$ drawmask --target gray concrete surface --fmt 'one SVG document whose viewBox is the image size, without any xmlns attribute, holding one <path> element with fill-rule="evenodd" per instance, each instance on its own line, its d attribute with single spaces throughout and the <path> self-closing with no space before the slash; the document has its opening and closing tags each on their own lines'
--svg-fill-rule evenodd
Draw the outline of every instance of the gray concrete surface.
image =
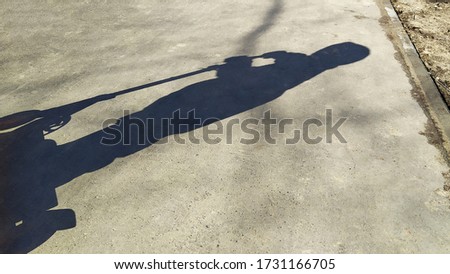
<svg viewBox="0 0 450 274">
<path fill-rule="evenodd" d="M 450 251 L 450 205 L 447 193 L 441 190 L 448 167 L 436 147 L 430 144 L 424 134 L 427 117 L 411 95 L 412 86 L 399 61 L 394 58 L 396 51 L 379 21 L 383 14 L 374 0 L 348 1 L 180 1 L 129 1 L 118 4 L 105 1 L 64 2 L 52 1 L 2 1 L 0 13 L 0 91 L 1 160 L 0 179 L 3 226 L 0 247 L 2 252 L 67 253 L 361 253 L 446 253 Z M 168 98 L 191 100 L 184 94 L 219 84 L 213 71 L 110 98 L 99 96 L 221 63 L 228 57 L 282 51 L 309 55 L 344 41 L 369 48 L 370 55 L 349 64 L 317 71 L 288 85 L 285 77 L 291 71 L 274 69 L 274 76 L 266 85 L 286 84 L 286 88 L 270 100 L 260 101 L 260 93 L 242 108 L 231 106 L 228 99 L 200 93 L 201 108 L 226 109 L 222 122 L 237 118 L 261 117 L 268 109 L 276 118 L 293 118 L 298 125 L 309 118 L 325 119 L 325 109 L 332 109 L 335 118 L 348 117 L 341 131 L 348 142 L 285 145 L 284 140 L 292 131 L 275 136 L 276 146 L 261 141 L 251 146 L 238 143 L 244 132 L 234 131 L 232 144 L 176 144 L 171 136 L 169 142 L 125 152 L 94 147 L 86 136 L 97 136 L 105 119 L 122 117 L 124 109 L 138 115 L 165 112 Z M 45 110 L 88 99 L 97 98 L 96 104 L 77 104 L 70 116 L 59 115 L 55 120 L 67 122 L 62 128 L 43 136 L 40 121 L 30 122 L 39 112 L 23 112 L 31 110 Z M 299 68 L 305 76 L 320 65 L 307 62 Z M 251 83 L 251 79 L 241 78 L 231 88 Z M 18 129 L 12 126 L 31 122 Z M 319 128 L 314 134 L 324 135 Z M 202 135 L 199 127 L 194 133 Z"/>
</svg>

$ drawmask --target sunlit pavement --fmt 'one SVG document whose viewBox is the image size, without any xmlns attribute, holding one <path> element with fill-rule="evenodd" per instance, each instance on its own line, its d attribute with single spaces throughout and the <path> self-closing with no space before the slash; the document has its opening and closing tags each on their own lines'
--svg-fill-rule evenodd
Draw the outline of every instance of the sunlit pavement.
<svg viewBox="0 0 450 274">
<path fill-rule="evenodd" d="M 445 180 L 441 173 L 449 170 L 438 149 L 428 142 L 426 126 L 428 119 L 411 94 L 412 86 L 380 21 L 384 14 L 374 0 L 344 1 L 177 1 L 74 2 L 2 1 L 0 28 L 0 110 L 1 143 L 0 183 L 2 214 L 0 252 L 65 253 L 298 253 L 441 253 L 450 251 L 450 202 L 442 189 Z M 188 135 L 205 136 L 204 127 L 196 127 L 141 146 L 106 146 L 99 143 L 105 120 L 118 119 L 128 114 L 140 118 L 162 118 L 179 109 L 195 108 L 203 119 L 217 117 L 225 128 L 233 119 L 238 125 L 217 135 L 221 140 L 214 143 L 200 137 L 198 142 L 189 141 Z M 274 120 L 291 119 L 284 132 L 270 131 L 272 139 L 261 138 L 250 144 L 241 141 L 252 137 L 240 127 L 243 121 L 262 121 L 268 110 Z M 335 135 L 327 142 L 327 111 L 332 124 L 345 119 L 339 130 L 345 142 Z M 262 138 L 268 129 L 261 122 L 248 126 Z M 213 66 L 222 65 L 181 78 L 170 78 Z M 302 137 L 291 145 L 285 141 L 294 137 L 298 128 Z M 308 136 L 303 135 L 305 121 L 317 121 L 308 126 Z M 139 87 L 117 95 L 107 95 L 134 87 Z M 156 85 L 140 86 L 167 78 Z"/>
</svg>

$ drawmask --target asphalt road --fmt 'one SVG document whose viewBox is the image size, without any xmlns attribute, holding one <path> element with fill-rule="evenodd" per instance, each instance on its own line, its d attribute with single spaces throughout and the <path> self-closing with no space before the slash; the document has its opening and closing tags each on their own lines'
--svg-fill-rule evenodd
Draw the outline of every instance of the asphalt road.
<svg viewBox="0 0 450 274">
<path fill-rule="evenodd" d="M 447 193 L 442 190 L 448 168 L 438 149 L 430 143 L 426 128 L 428 119 L 411 94 L 412 86 L 380 21 L 385 14 L 374 0 L 312 1 L 269 0 L 265 1 L 71 1 L 2 1 L 0 12 L 0 85 L 0 252 L 67 253 L 433 253 L 450 252 L 450 204 Z M 165 122 L 178 115 L 185 126 L 179 129 L 167 128 Z"/>
</svg>

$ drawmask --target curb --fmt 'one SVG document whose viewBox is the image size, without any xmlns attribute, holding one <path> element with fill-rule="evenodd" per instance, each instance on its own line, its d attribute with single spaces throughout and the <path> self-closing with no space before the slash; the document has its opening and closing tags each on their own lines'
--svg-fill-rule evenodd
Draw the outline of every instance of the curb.
<svg viewBox="0 0 450 274">
<path fill-rule="evenodd" d="M 405 30 L 390 0 L 382 0 L 381 4 L 384 11 L 390 19 L 392 29 L 399 43 L 397 43 L 400 48 L 400 52 L 410 73 L 415 79 L 417 84 L 423 92 L 426 106 L 425 111 L 429 112 L 430 118 L 434 123 L 436 128 L 441 136 L 443 146 L 448 160 L 450 159 L 450 111 L 433 79 L 423 63 L 416 49 Z"/>
</svg>

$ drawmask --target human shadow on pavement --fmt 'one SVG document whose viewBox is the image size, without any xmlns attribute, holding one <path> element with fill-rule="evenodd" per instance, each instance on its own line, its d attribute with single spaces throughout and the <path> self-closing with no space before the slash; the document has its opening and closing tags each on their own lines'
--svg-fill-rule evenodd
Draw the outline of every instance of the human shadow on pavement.
<svg viewBox="0 0 450 274">
<path fill-rule="evenodd" d="M 55 189 L 86 173 L 101 169 L 120 157 L 125 157 L 150 146 L 165 136 L 190 131 L 218 120 L 224 119 L 267 103 L 281 96 L 284 92 L 325 71 L 362 60 L 369 55 L 369 48 L 356 44 L 347 42 L 329 46 L 309 55 L 280 51 L 263 54 L 260 58 L 273 58 L 275 63 L 256 67 L 252 66 L 253 57 L 241 56 L 227 58 L 224 65 L 213 66 L 217 73 L 217 78 L 193 84 L 159 99 L 138 112 L 127 115 L 117 120 L 118 122 L 72 142 L 58 146 L 53 140 L 45 139 L 46 134 L 63 126 L 70 121 L 73 114 L 98 102 L 114 98 L 122 94 L 153 86 L 155 82 L 113 93 L 102 95 L 70 104 L 42 111 L 32 110 L 9 115 L 0 119 L 0 163 L 0 253 L 26 253 L 39 246 L 59 230 L 76 227 L 75 213 L 69 209 L 51 209 L 58 205 Z M 181 117 L 189 117 L 193 109 L 198 120 L 179 130 L 174 127 L 165 127 L 161 121 L 171 119 L 177 110 Z M 142 138 L 145 133 L 138 127 L 122 127 L 126 123 L 138 123 L 150 118 L 155 122 L 151 132 L 152 138 Z M 102 137 L 111 140 L 111 133 L 115 132 L 130 139 L 128 146 L 122 142 L 112 145 L 101 144 Z M 156 83 L 160 84 L 178 78 L 174 77 Z"/>
</svg>

